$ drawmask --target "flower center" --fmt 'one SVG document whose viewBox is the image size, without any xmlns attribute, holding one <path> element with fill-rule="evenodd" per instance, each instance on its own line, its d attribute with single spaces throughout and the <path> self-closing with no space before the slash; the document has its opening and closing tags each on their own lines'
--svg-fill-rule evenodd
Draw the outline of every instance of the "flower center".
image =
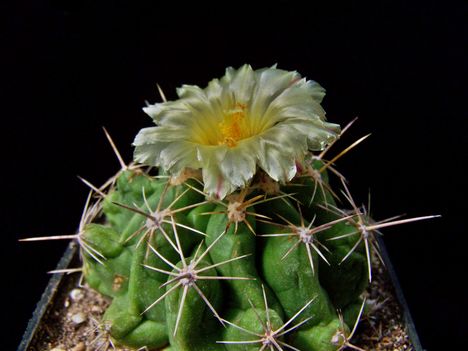
<svg viewBox="0 0 468 351">
<path fill-rule="evenodd" d="M 224 116 L 223 121 L 219 125 L 219 129 L 221 133 L 221 137 L 218 143 L 220 145 L 224 144 L 230 147 L 235 147 L 238 141 L 245 138 L 245 116 L 246 104 L 236 103 L 234 109 L 229 110 Z"/>
</svg>

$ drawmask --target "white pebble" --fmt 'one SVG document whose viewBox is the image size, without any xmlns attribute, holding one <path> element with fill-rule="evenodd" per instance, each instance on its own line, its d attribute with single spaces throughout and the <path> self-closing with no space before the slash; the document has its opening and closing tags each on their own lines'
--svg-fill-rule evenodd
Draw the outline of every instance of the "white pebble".
<svg viewBox="0 0 468 351">
<path fill-rule="evenodd" d="M 78 312 L 71 317 L 71 321 L 76 325 L 78 325 L 86 321 L 86 317 L 84 313 L 80 312 Z"/>
<path fill-rule="evenodd" d="M 82 351 L 86 350 L 86 347 L 84 343 L 82 342 L 78 343 L 73 349 L 70 350 L 73 351 Z"/>
<path fill-rule="evenodd" d="M 84 296 L 83 290 L 76 288 L 78 289 L 73 289 L 70 293 L 70 298 L 74 301 L 80 301 Z"/>
</svg>

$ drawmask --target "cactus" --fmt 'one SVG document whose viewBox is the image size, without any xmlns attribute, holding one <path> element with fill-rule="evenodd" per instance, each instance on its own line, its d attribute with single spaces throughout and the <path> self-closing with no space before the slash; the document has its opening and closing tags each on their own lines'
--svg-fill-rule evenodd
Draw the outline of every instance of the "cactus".
<svg viewBox="0 0 468 351">
<path fill-rule="evenodd" d="M 371 257 L 379 255 L 377 237 L 383 227 L 424 219 L 430 216 L 399 220 L 395 218 L 379 222 L 373 221 L 365 208 L 357 206 L 342 175 L 334 167 L 335 161 L 367 137 L 361 138 L 329 161 L 325 159 L 327 153 L 351 123 L 341 131 L 337 125 L 326 122 L 325 113 L 320 105 L 325 92 L 317 83 L 301 78 L 297 72 L 288 72 L 273 67 L 254 71 L 246 65 L 237 70 L 229 68 L 223 78 L 211 81 L 206 89 L 186 85 L 178 90 L 179 100 L 159 103 L 144 109 L 153 119 L 157 126 L 141 130 L 135 139 L 135 163 L 126 166 L 116 150 L 122 169 L 99 189 L 85 181 L 92 188 L 77 235 L 48 238 L 75 239 L 80 244 L 84 279 L 90 287 L 111 298 L 112 302 L 101 320 L 113 344 L 136 348 L 201 351 L 293 350 L 312 351 L 342 350 L 347 347 L 361 350 L 350 342 L 365 306 L 361 297 L 372 278 Z M 329 181 L 329 172 L 337 175 L 344 199 L 352 210 L 341 209 L 337 204 L 338 192 Z"/>
</svg>

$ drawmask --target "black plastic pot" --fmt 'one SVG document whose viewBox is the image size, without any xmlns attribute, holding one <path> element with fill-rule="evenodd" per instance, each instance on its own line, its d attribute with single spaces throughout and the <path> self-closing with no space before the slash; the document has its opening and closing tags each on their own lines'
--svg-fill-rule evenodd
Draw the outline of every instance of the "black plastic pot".
<svg viewBox="0 0 468 351">
<path fill-rule="evenodd" d="M 54 299 L 64 284 L 64 274 L 54 274 L 51 278 L 40 300 L 37 305 L 32 317 L 29 322 L 17 351 L 36 351 L 33 345 L 34 340 L 37 336 L 40 324 L 44 317 L 54 305 Z M 408 335 L 411 341 L 415 351 L 424 351 L 421 345 L 418 335 L 402 290 L 385 246 L 383 241 L 378 237 L 380 246 L 382 258 L 387 268 L 387 272 L 394 288 L 396 297 L 401 307 L 401 311 Z M 73 241 L 67 248 L 56 269 L 64 269 L 69 268 L 73 261 L 78 260 L 78 245 Z"/>
</svg>

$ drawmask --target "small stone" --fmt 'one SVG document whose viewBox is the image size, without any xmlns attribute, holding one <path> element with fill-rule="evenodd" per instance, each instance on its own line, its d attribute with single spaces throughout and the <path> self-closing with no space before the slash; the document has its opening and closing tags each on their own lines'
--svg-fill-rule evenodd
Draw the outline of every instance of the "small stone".
<svg viewBox="0 0 468 351">
<path fill-rule="evenodd" d="M 67 298 L 64 303 L 64 307 L 67 308 L 70 306 L 70 300 Z"/>
<path fill-rule="evenodd" d="M 55 348 L 49 350 L 52 351 L 67 351 L 63 348 L 59 347 L 55 347 Z"/>
<path fill-rule="evenodd" d="M 86 317 L 84 313 L 80 312 L 77 313 L 71 316 L 71 321 L 76 325 L 78 325 L 86 321 Z"/>
<path fill-rule="evenodd" d="M 74 301 L 79 301 L 83 299 L 84 297 L 84 293 L 82 289 L 75 288 L 77 289 L 73 289 L 70 293 L 70 298 Z"/>
<path fill-rule="evenodd" d="M 81 342 L 76 345 L 76 346 L 71 349 L 71 351 L 84 351 L 86 350 L 86 346 L 85 346 L 84 342 Z"/>
</svg>

